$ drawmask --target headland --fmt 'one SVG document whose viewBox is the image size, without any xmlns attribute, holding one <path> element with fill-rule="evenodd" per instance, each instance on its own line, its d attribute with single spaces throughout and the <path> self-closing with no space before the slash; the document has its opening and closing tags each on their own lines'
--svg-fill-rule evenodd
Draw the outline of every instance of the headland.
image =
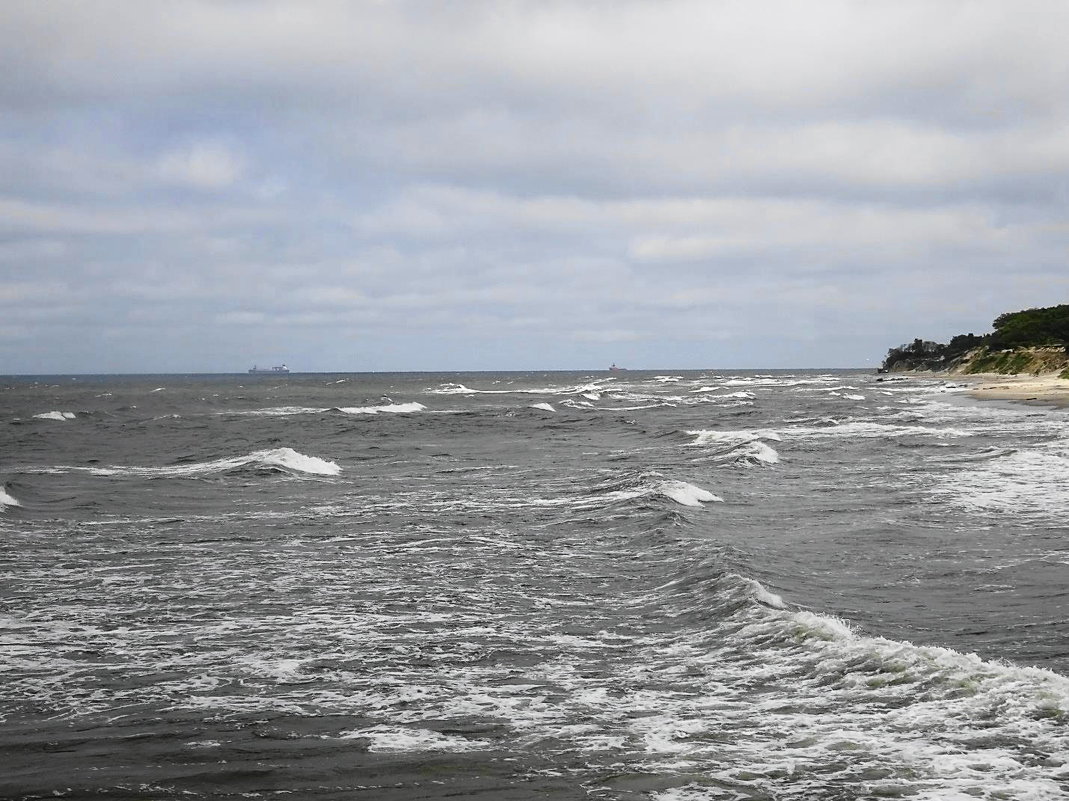
<svg viewBox="0 0 1069 801">
<path fill-rule="evenodd" d="M 1038 403 L 1069 408 L 1069 304 L 1007 313 L 995 319 L 992 333 L 977 336 L 973 333 L 956 335 L 946 344 L 918 339 L 911 343 L 890 349 L 880 369 L 883 373 L 924 373 L 951 376 L 975 385 L 969 392 L 975 398 Z"/>
</svg>

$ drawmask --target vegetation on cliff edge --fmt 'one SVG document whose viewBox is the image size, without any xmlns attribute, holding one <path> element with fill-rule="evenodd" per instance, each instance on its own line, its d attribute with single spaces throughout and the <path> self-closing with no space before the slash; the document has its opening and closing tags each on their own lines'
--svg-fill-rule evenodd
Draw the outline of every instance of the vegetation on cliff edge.
<svg viewBox="0 0 1069 801">
<path fill-rule="evenodd" d="M 1025 348 L 1053 349 L 1051 353 L 1040 360 L 1042 367 L 1049 363 L 1049 369 L 1060 369 L 1069 354 L 1069 304 L 1051 307 L 1030 309 L 1002 314 L 993 321 L 993 332 L 981 335 L 959 333 L 946 344 L 916 339 L 912 342 L 889 350 L 880 370 L 886 371 L 909 370 L 946 370 L 968 361 L 964 368 L 966 372 L 989 372 L 1012 373 L 1022 372 L 1035 363 L 1035 354 L 1027 355 L 1019 351 Z"/>
</svg>

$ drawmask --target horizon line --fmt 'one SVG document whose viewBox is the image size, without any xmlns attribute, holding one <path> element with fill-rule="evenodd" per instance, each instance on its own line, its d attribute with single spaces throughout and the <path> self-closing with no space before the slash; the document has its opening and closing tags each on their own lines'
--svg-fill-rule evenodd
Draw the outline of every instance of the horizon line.
<svg viewBox="0 0 1069 801">
<path fill-rule="evenodd" d="M 607 368 L 548 368 L 502 369 L 483 368 L 473 369 L 447 369 L 443 370 L 423 369 L 339 370 L 291 370 L 285 373 L 266 373 L 252 374 L 245 371 L 175 371 L 153 372 L 142 371 L 120 372 L 53 372 L 31 373 L 0 373 L 0 378 L 102 376 L 158 376 L 167 375 L 190 376 L 247 376 L 257 378 L 283 378 L 305 375 L 334 375 L 427 374 L 476 373 L 536 373 L 540 372 L 605 373 L 616 375 L 620 373 L 661 372 L 745 371 L 764 370 L 782 371 L 787 370 L 871 370 L 875 372 L 876 368 L 870 365 L 838 367 L 829 366 L 747 367 L 639 367 L 614 370 Z"/>
</svg>

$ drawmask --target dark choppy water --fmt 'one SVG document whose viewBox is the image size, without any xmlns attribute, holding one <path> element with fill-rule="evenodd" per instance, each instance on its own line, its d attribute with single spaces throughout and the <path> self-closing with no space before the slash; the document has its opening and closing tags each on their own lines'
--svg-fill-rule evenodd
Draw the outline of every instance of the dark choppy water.
<svg viewBox="0 0 1069 801">
<path fill-rule="evenodd" d="M 1 381 L 0 408 L 0 797 L 400 799 L 460 797 L 594 799 L 1060 799 L 1069 794 L 1068 433 L 1066 412 L 970 402 L 936 381 L 881 382 L 860 372 L 631 374 L 172 376 Z"/>
</svg>

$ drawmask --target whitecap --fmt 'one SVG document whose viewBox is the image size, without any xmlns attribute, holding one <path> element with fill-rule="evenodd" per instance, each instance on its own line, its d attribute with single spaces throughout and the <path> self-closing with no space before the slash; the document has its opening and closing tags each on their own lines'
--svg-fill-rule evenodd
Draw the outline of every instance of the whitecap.
<svg viewBox="0 0 1069 801">
<path fill-rule="evenodd" d="M 429 729 L 379 725 L 367 729 L 347 731 L 338 735 L 344 739 L 353 739 L 357 738 L 370 740 L 368 751 L 375 752 L 461 751 L 478 750 L 490 746 L 486 741 L 466 738 L 455 735 L 446 735 Z"/>
<path fill-rule="evenodd" d="M 753 441 L 740 446 L 726 454 L 725 458 L 736 462 L 750 464 L 777 464 L 780 460 L 778 452 L 766 443 L 759 441 Z"/>
<path fill-rule="evenodd" d="M 725 431 L 693 430 L 685 433 L 695 436 L 695 440 L 689 445 L 705 447 L 711 453 L 701 458 L 728 463 L 734 463 L 746 466 L 759 466 L 777 464 L 780 460 L 778 452 L 762 440 L 780 441 L 781 437 L 774 431 Z"/>
<path fill-rule="evenodd" d="M 754 580 L 751 580 L 754 593 L 753 597 L 759 603 L 770 608 L 781 609 L 785 609 L 786 606 L 781 596 L 771 592 L 760 583 Z"/>
<path fill-rule="evenodd" d="M 679 480 L 666 480 L 656 487 L 656 491 L 660 494 L 673 500 L 682 505 L 698 507 L 707 502 L 723 502 L 723 499 L 700 487 Z"/>
<path fill-rule="evenodd" d="M 737 620 L 742 625 L 730 630 L 721 650 L 706 657 L 717 664 L 718 687 L 755 679 L 755 673 L 772 680 L 788 671 L 803 678 L 792 684 L 791 694 L 769 699 L 768 706 L 738 705 L 739 720 L 774 710 L 776 729 L 807 733 L 780 753 L 798 766 L 827 765 L 828 753 L 846 747 L 861 757 L 894 761 L 939 789 L 938 794 L 910 793 L 912 798 L 972 798 L 980 785 L 1007 798 L 1061 798 L 1045 771 L 1031 771 L 1016 748 L 1023 728 L 1035 737 L 1045 733 L 1044 747 L 1060 753 L 1066 744 L 1059 721 L 1069 710 L 1069 680 L 1050 671 L 991 661 L 937 646 L 921 646 L 858 633 L 843 619 L 807 611 L 790 611 L 762 603 L 773 608 L 741 608 Z M 880 713 L 848 716 L 826 713 L 847 706 L 861 711 L 870 700 Z M 754 768 L 767 766 L 767 751 L 753 750 Z M 1008 793 L 1007 787 L 1044 787 L 1042 792 Z M 730 718 L 737 713 L 721 700 L 717 708 Z M 696 718 L 687 710 L 682 710 L 682 723 Z M 975 738 L 983 734 L 986 745 L 976 749 Z M 736 662 L 728 655 L 742 652 L 747 658 Z M 692 741 L 690 754 L 703 744 Z M 706 798 L 684 794 L 677 798 Z"/>
<path fill-rule="evenodd" d="M 426 410 L 427 407 L 420 403 L 416 402 L 408 402 L 410 403 L 390 404 L 380 406 L 362 407 L 338 407 L 337 411 L 349 414 L 367 414 L 390 413 L 413 413 Z"/>
<path fill-rule="evenodd" d="M 717 430 L 701 430 L 689 430 L 684 433 L 696 437 L 691 446 L 702 446 L 723 444 L 732 445 L 739 445 L 758 440 L 782 441 L 782 437 L 777 432 L 769 430 L 729 430 L 725 431 Z"/>
<path fill-rule="evenodd" d="M 254 463 L 258 462 L 267 465 L 275 465 L 293 471 L 317 475 L 332 476 L 340 474 L 341 469 L 335 462 L 322 459 L 318 457 L 304 455 L 288 447 L 259 451 L 249 455 L 247 463 Z"/>
<path fill-rule="evenodd" d="M 1069 497 L 1069 449 L 1063 444 L 1054 443 L 1038 448 L 999 451 L 988 449 L 958 460 L 970 460 L 970 469 L 944 473 L 928 491 L 971 513 L 1000 513 L 1026 519 L 1042 519 L 1061 522 Z"/>
<path fill-rule="evenodd" d="M 914 435 L 929 435 L 935 437 L 968 437 L 974 435 L 975 431 L 950 427 L 928 427 L 912 425 L 895 425 L 861 420 L 838 423 L 833 420 L 828 420 L 820 427 L 803 426 L 787 429 L 787 433 L 793 438 L 822 437 L 872 438 L 909 436 Z"/>
<path fill-rule="evenodd" d="M 658 495 L 687 506 L 698 507 L 707 502 L 722 502 L 723 499 L 700 487 L 683 481 L 667 479 L 659 473 L 650 471 L 636 474 L 625 475 L 602 485 L 595 490 L 598 505 Z M 584 501 L 580 506 L 586 506 Z"/>
<path fill-rule="evenodd" d="M 738 390 L 738 391 L 726 393 L 710 397 L 714 400 L 719 399 L 756 399 L 756 395 L 752 392 L 744 390 Z M 692 394 L 718 392 L 722 387 L 706 386 L 691 390 Z"/>
<path fill-rule="evenodd" d="M 0 509 L 11 506 L 21 506 L 21 503 L 7 492 L 6 486 L 0 485 Z"/>
<path fill-rule="evenodd" d="M 72 420 L 76 418 L 75 414 L 71 412 L 53 411 L 32 415 L 37 419 L 61 421 Z"/>
<path fill-rule="evenodd" d="M 88 468 L 80 467 L 55 468 L 53 472 L 85 472 L 100 476 L 131 476 L 151 478 L 192 478 L 249 467 L 271 467 L 294 473 L 325 476 L 340 475 L 341 469 L 335 462 L 303 454 L 287 447 L 256 451 L 246 455 L 188 464 L 165 466 L 115 466 Z"/>
<path fill-rule="evenodd" d="M 306 407 L 289 406 L 285 407 L 271 407 L 262 409 L 218 412 L 218 414 L 224 414 L 250 416 L 263 416 L 267 417 L 278 416 L 290 416 L 308 414 L 319 414 L 330 410 L 327 409 Z"/>
<path fill-rule="evenodd" d="M 615 380 L 612 377 L 593 382 L 576 386 L 558 386 L 523 388 L 497 389 L 474 389 L 458 383 L 448 383 L 424 390 L 430 394 L 438 394 L 447 395 L 454 394 L 477 395 L 481 394 L 494 395 L 504 395 L 515 394 L 528 395 L 532 394 L 543 395 L 577 395 L 584 396 L 595 395 L 599 396 L 606 391 L 605 383 Z"/>
<path fill-rule="evenodd" d="M 529 408 L 542 410 L 550 412 L 555 412 L 554 408 L 551 404 L 547 403 L 537 403 L 535 404 L 531 404 Z"/>
<path fill-rule="evenodd" d="M 435 388 L 430 388 L 426 390 L 428 393 L 445 395 L 458 394 L 477 394 L 481 391 L 471 389 L 462 384 L 456 383 L 447 383 Z"/>
</svg>

